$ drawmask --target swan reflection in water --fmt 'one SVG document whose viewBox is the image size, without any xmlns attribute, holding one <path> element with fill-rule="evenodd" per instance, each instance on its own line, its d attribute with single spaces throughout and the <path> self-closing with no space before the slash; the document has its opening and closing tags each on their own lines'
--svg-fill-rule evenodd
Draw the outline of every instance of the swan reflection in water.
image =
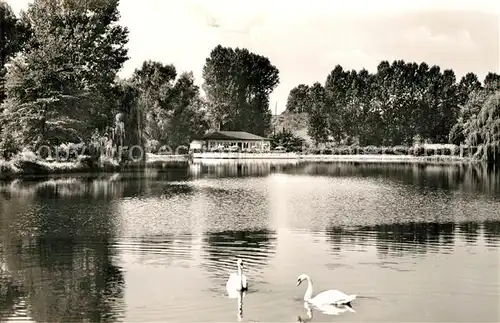
<svg viewBox="0 0 500 323">
<path fill-rule="evenodd" d="M 237 315 L 238 321 L 241 321 L 243 317 L 243 299 L 246 295 L 246 291 L 227 290 L 228 294 L 228 297 L 232 299 L 237 299 L 237 307 L 238 305 Z"/>
<path fill-rule="evenodd" d="M 347 305 L 312 305 L 307 302 L 304 302 L 304 307 L 306 310 L 306 317 L 298 316 L 298 322 L 310 322 L 313 318 L 313 308 L 326 315 L 336 316 L 341 314 L 347 312 L 355 313 L 355 310 L 351 306 Z"/>
</svg>

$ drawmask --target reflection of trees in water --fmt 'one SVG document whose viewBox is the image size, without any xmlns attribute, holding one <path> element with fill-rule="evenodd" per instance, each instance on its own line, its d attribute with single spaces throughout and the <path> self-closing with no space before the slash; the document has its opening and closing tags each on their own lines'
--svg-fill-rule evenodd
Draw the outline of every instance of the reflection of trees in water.
<svg viewBox="0 0 500 323">
<path fill-rule="evenodd" d="M 189 171 L 187 167 L 173 168 L 160 164 L 153 165 L 148 165 L 148 168 L 122 174 L 121 179 L 124 186 L 123 197 L 142 196 L 154 196 L 157 194 L 161 194 L 165 187 L 166 183 L 177 182 L 183 182 L 189 180 Z"/>
<path fill-rule="evenodd" d="M 497 169 L 478 164 L 441 165 L 403 164 L 378 164 L 349 162 L 339 163 L 318 162 L 316 163 L 302 163 L 290 168 L 285 172 L 295 174 L 314 175 L 344 177 L 364 177 L 390 179 L 398 182 L 425 187 L 448 190 L 453 189 L 462 190 L 470 192 L 480 192 L 492 195 L 497 195 L 500 191 L 500 177 Z"/>
<path fill-rule="evenodd" d="M 19 286 L 7 275 L 0 273 L 0 321 L 3 321 L 10 317 L 14 316 L 16 303 L 20 298 L 22 296 L 22 292 L 19 290 Z"/>
<path fill-rule="evenodd" d="M 474 244 L 481 235 L 481 230 L 487 243 L 496 245 L 500 244 L 500 221 L 487 221 L 482 223 L 478 222 L 448 223 L 407 223 L 391 224 L 359 227 L 355 229 L 345 229 L 338 227 L 329 228 L 326 233 L 327 239 L 332 245 L 333 252 L 337 253 L 350 246 L 356 245 L 360 246 L 375 245 L 380 256 L 404 256 L 412 254 L 425 254 L 430 251 L 437 252 L 441 252 L 451 248 L 454 246 L 456 235 L 458 234 L 464 237 L 466 242 Z"/>
<path fill-rule="evenodd" d="M 367 243 L 366 235 L 353 231 L 344 229 L 340 227 L 332 227 L 327 229 L 326 234 L 327 239 L 331 244 L 331 248 L 333 253 L 337 254 L 341 252 L 345 248 L 348 246 L 357 245 L 361 246 L 365 246 Z"/>
<path fill-rule="evenodd" d="M 123 191 L 123 184 L 118 180 L 120 175 L 116 174 L 105 178 L 63 178 L 40 181 L 23 181 L 19 180 L 6 184 L 0 185 L 0 194 L 6 198 L 26 198 L 30 197 L 49 198 L 89 197 L 94 198 L 110 198 L 122 196 Z"/>
<path fill-rule="evenodd" d="M 468 221 L 470 222 L 463 222 L 459 224 L 458 225 L 459 231 L 463 236 L 464 237 L 466 242 L 471 244 L 476 243 L 478 238 L 480 226 L 478 222 Z"/>
<path fill-rule="evenodd" d="M 125 250 L 130 254 L 136 254 L 141 261 L 152 261 L 156 263 L 160 262 L 162 266 L 169 266 L 178 261 L 189 260 L 193 259 L 193 248 L 196 237 L 190 234 L 182 235 L 172 235 L 152 236 L 147 236 L 135 239 L 127 239 L 119 243 L 120 250 Z"/>
<path fill-rule="evenodd" d="M 108 199 L 136 196 L 154 196 L 162 193 L 166 184 L 173 182 L 185 181 L 189 179 L 189 173 L 187 168 L 174 169 L 148 168 L 149 169 L 136 170 L 128 172 L 84 177 L 75 177 L 55 178 L 47 180 L 18 180 L 8 183 L 0 183 L 0 198 L 26 198 L 30 197 L 47 198 L 56 198 L 83 197 L 97 199 Z"/>
<path fill-rule="evenodd" d="M 460 190 L 471 192 L 480 192 L 497 196 L 500 191 L 499 171 L 479 164 L 447 165 L 389 164 L 378 164 L 347 162 L 338 163 L 318 162 L 302 162 L 282 160 L 267 161 L 257 160 L 229 160 L 211 163 L 206 161 L 200 161 L 180 167 L 172 167 L 167 163 L 159 163 L 149 164 L 145 169 L 130 169 L 118 174 L 90 174 L 85 177 L 68 175 L 63 178 L 40 181 L 17 181 L 7 184 L 0 184 L 0 194 L 11 196 L 35 195 L 50 197 L 84 196 L 101 197 L 111 197 L 153 195 L 167 182 L 183 182 L 199 178 L 219 178 L 256 177 L 265 176 L 277 172 L 296 174 L 344 177 L 363 177 L 388 179 L 429 189 Z"/>
<path fill-rule="evenodd" d="M 378 225 L 368 229 L 375 231 L 377 242 L 376 247 L 378 252 L 382 255 L 398 255 L 402 256 L 409 253 L 424 254 L 430 250 L 439 251 L 443 248 L 449 248 L 454 242 L 454 234 L 455 224 L 451 223 L 407 223 L 403 224 Z"/>
<path fill-rule="evenodd" d="M 0 242 L 0 321 L 2 321 L 6 318 L 13 315 L 15 311 L 14 307 L 16 303 L 22 296 L 19 285 L 10 274 L 6 265 L 6 259 L 3 245 Z"/>
<path fill-rule="evenodd" d="M 43 206 L 34 199 L 30 201 L 14 199 L 5 203 L 1 215 L 2 232 L 0 237 L 4 247 L 4 258 L 12 281 L 18 282 L 21 296 L 26 300 L 28 313 L 36 321 L 54 322 L 81 321 L 115 321 L 122 305 L 124 279 L 120 269 L 112 263 L 112 254 L 110 248 L 110 241 L 113 231 L 113 224 L 109 214 L 109 203 L 97 202 L 92 206 L 79 204 L 80 199 L 65 198 L 54 200 L 44 200 Z M 12 298 L 11 303 L 18 302 Z"/>
<path fill-rule="evenodd" d="M 254 177 L 266 176 L 271 173 L 271 169 L 270 164 L 256 164 L 258 163 L 253 164 L 227 163 L 215 165 L 202 164 L 200 168 L 199 177 L 204 178 L 222 178 L 239 177 L 256 176 Z"/>
<path fill-rule="evenodd" d="M 345 230 L 339 227 L 327 229 L 327 239 L 332 243 L 332 250 L 337 253 L 348 246 L 356 245 L 363 246 L 370 244 L 376 246 L 378 253 L 382 256 L 403 256 L 409 254 L 425 254 L 430 250 L 435 251 L 439 251 L 454 244 L 454 238 L 455 224 L 451 223 L 402 223 L 398 224 L 391 224 L 360 227 L 354 230 Z"/>
<path fill-rule="evenodd" d="M 296 163 L 295 161 L 278 160 L 274 161 L 257 161 L 248 160 L 244 161 L 224 161 L 209 163 L 201 161 L 201 162 L 194 163 L 190 169 L 191 176 L 194 178 L 220 178 L 243 177 L 263 177 L 275 172 L 280 172 L 295 167 Z"/>
<path fill-rule="evenodd" d="M 232 231 L 214 232 L 206 233 L 204 247 L 206 256 L 203 265 L 213 278 L 227 279 L 226 275 L 230 271 L 236 271 L 236 259 L 239 258 L 243 259 L 245 263 L 245 271 L 255 273 L 261 272 L 266 265 L 270 258 L 275 252 L 276 233 L 271 230 L 244 230 L 240 231 Z"/>
<path fill-rule="evenodd" d="M 487 243 L 492 244 L 496 244 L 497 246 L 500 242 L 500 221 L 486 221 L 483 223 L 484 233 L 485 239 Z"/>
</svg>

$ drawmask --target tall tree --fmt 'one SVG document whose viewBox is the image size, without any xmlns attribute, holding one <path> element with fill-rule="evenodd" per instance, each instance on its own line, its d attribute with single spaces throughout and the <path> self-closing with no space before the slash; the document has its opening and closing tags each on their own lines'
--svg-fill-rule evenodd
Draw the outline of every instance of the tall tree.
<svg viewBox="0 0 500 323">
<path fill-rule="evenodd" d="M 85 0 L 81 1 L 35 0 L 29 7 L 22 20 L 31 27 L 32 34 L 20 57 L 13 61 L 7 75 L 7 102 L 3 117 L 9 131 L 16 134 L 16 140 L 23 145 L 56 144 L 68 141 L 80 141 L 89 139 L 91 130 L 95 128 L 103 129 L 111 123 L 113 117 L 111 112 L 114 102 L 109 97 L 116 74 L 128 57 L 125 46 L 128 39 L 128 30 L 117 24 L 119 18 L 118 0 Z"/>
<path fill-rule="evenodd" d="M 192 72 L 181 74 L 178 78 L 175 66 L 149 60 L 144 62 L 141 68 L 135 70 L 132 80 L 139 92 L 138 103 L 139 109 L 144 117 L 144 123 L 145 135 L 147 139 L 159 141 L 160 145 L 168 145 L 173 149 L 181 145 L 188 145 L 191 139 L 201 136 L 207 128 L 205 117 L 205 105 L 200 96 L 199 88 L 195 83 Z"/>
<path fill-rule="evenodd" d="M 325 99 L 324 103 L 325 116 L 327 119 L 327 131 L 332 135 L 335 140 L 340 141 L 345 135 L 346 128 L 344 122 L 341 122 L 344 120 L 346 103 L 347 90 L 349 85 L 347 79 L 348 72 L 344 71 L 340 65 L 336 65 L 334 69 L 330 73 L 327 78 L 324 86 L 325 92 Z"/>
<path fill-rule="evenodd" d="M 490 72 L 485 76 L 484 83 L 484 87 L 488 90 L 495 91 L 500 89 L 500 75 L 496 73 Z"/>
<path fill-rule="evenodd" d="M 25 25 L 16 16 L 9 5 L 4 1 L 0 1 L 0 104 L 5 100 L 5 76 L 7 71 L 6 66 L 7 62 L 18 52 L 20 51 L 29 35 L 29 31 Z"/>
<path fill-rule="evenodd" d="M 195 84 L 193 72 L 181 74 L 172 89 L 173 93 L 173 111 L 168 130 L 168 144 L 172 147 L 178 147 L 182 145 L 188 146 L 191 140 L 202 136 L 208 128 L 208 124 L 205 117 L 205 104 L 200 95 L 199 87 Z"/>
<path fill-rule="evenodd" d="M 203 75 L 204 81 L 203 88 L 207 96 L 209 113 L 213 128 L 220 130 L 235 130 L 246 131 L 264 136 L 270 129 L 271 113 L 269 109 L 269 96 L 279 83 L 279 71 L 266 57 L 251 52 L 246 49 L 224 47 L 219 45 L 212 50 L 203 67 Z"/>
<path fill-rule="evenodd" d="M 492 91 L 487 89 L 482 92 L 486 94 L 485 100 L 477 114 L 473 114 L 469 120 L 464 124 L 464 131 L 466 138 L 466 142 L 470 145 L 480 148 L 478 152 L 483 159 L 498 164 L 500 160 L 500 91 Z"/>
<path fill-rule="evenodd" d="M 287 99 L 286 107 L 286 111 L 298 113 L 310 112 L 311 107 L 311 103 L 309 95 L 309 86 L 304 84 L 300 84 L 291 90 Z"/>
<path fill-rule="evenodd" d="M 139 92 L 138 102 L 137 102 L 140 115 L 142 116 L 142 121 L 144 128 L 144 134 L 145 138 L 157 141 L 163 145 L 167 143 L 169 121 L 172 116 L 172 107 L 170 103 L 172 94 L 172 90 L 177 74 L 175 66 L 171 64 L 165 65 L 159 62 L 149 60 L 143 62 L 141 68 L 135 70 L 131 80 Z"/>
<path fill-rule="evenodd" d="M 469 72 L 462 77 L 458 85 L 459 97 L 459 104 L 461 105 L 465 104 L 468 99 L 469 95 L 473 92 L 478 90 L 482 88 L 481 82 L 479 80 L 476 74 L 472 73 Z"/>
<path fill-rule="evenodd" d="M 310 89 L 310 94 L 311 110 L 309 114 L 309 120 L 308 133 L 317 145 L 318 144 L 323 143 L 327 141 L 329 136 L 329 126 L 327 117 L 327 109 L 325 103 L 326 97 L 325 88 L 321 84 L 317 82 L 312 85 Z"/>
</svg>

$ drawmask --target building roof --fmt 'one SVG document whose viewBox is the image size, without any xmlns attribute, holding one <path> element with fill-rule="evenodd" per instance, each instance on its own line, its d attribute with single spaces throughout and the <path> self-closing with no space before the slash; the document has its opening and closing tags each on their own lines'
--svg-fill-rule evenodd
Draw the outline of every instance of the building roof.
<svg viewBox="0 0 500 323">
<path fill-rule="evenodd" d="M 217 140 L 242 140 L 253 141 L 270 140 L 270 139 L 246 132 L 234 131 L 216 131 L 214 132 L 208 133 L 203 136 L 203 139 L 208 140 L 206 139 Z"/>
</svg>

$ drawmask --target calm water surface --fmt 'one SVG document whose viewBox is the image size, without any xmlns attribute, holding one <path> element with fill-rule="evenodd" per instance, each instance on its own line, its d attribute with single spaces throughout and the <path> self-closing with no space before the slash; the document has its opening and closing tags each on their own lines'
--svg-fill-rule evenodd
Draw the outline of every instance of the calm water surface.
<svg viewBox="0 0 500 323">
<path fill-rule="evenodd" d="M 72 322 L 76 321 L 137 322 L 249 321 L 270 322 L 314 321 L 417 322 L 499 322 L 500 174 L 475 167 L 433 167 L 341 164 L 272 164 L 260 162 L 228 163 L 218 165 L 194 164 L 188 169 L 171 170 L 160 167 L 135 174 L 112 174 L 98 178 L 82 177 L 27 180 L 0 184 L 0 321 Z M 359 295 L 353 304 L 354 311 L 327 315 L 315 309 L 306 310 L 302 299 L 306 286 L 296 286 L 297 275 L 307 273 L 313 279 L 315 292 L 333 288 Z M 236 270 L 235 259 L 245 259 L 250 288 L 240 304 L 226 295 L 225 286 L 229 273 Z M 238 318 L 238 305 L 243 308 Z"/>
</svg>

